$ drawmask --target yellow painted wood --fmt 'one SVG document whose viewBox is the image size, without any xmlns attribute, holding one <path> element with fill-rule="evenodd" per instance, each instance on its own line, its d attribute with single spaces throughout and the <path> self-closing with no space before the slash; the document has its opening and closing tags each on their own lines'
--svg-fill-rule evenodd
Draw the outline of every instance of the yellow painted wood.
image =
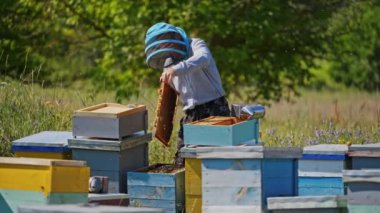
<svg viewBox="0 0 380 213">
<path fill-rule="evenodd" d="M 201 165 L 201 160 L 199 159 L 194 159 L 188 158 L 186 159 L 185 160 L 185 194 L 186 212 L 201 212 L 202 208 L 202 189 L 201 182 L 202 184 Z"/>
<path fill-rule="evenodd" d="M 88 180 L 90 175 L 90 171 L 89 167 L 81 165 L 81 161 L 69 161 L 31 158 L 6 158 L 2 157 L 0 160 L 0 175 L 1 179 L 0 184 L 0 188 L 3 189 L 24 190 L 41 192 L 46 196 L 52 192 L 63 192 L 67 193 L 84 192 L 88 192 Z M 64 164 L 56 166 L 53 164 Z"/>
<path fill-rule="evenodd" d="M 18 151 L 20 152 L 15 152 L 15 156 L 18 157 L 38 158 L 55 159 L 64 159 L 71 160 L 72 158 L 71 153 L 66 153 L 48 152 L 34 152 Z"/>
</svg>

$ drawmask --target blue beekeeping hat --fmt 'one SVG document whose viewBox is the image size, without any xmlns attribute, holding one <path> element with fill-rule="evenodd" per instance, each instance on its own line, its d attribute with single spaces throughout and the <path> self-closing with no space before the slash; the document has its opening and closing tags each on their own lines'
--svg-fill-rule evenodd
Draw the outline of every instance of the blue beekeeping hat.
<svg viewBox="0 0 380 213">
<path fill-rule="evenodd" d="M 145 42 L 145 46 L 146 62 L 149 67 L 156 69 L 164 69 L 165 60 L 168 58 L 172 58 L 173 61 L 177 62 L 184 59 L 188 57 L 189 44 L 189 40 L 184 30 L 178 27 L 162 22 L 156 24 L 149 28 L 146 34 Z"/>
</svg>

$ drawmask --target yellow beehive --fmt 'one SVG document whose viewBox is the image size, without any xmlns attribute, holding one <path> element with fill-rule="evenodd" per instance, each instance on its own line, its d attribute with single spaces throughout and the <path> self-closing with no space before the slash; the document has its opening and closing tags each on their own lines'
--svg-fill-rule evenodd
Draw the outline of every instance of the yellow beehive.
<svg viewBox="0 0 380 213">
<path fill-rule="evenodd" d="M 86 162 L 82 161 L 60 160 L 29 158 L 20 158 L 0 157 L 0 189 L 32 191 L 42 192 L 46 197 L 51 193 L 81 193 L 88 192 L 88 182 L 90 174 L 90 168 L 86 166 Z"/>
<path fill-rule="evenodd" d="M 186 158 L 185 161 L 185 198 L 186 212 L 190 213 L 193 212 L 201 212 L 202 208 L 202 189 L 201 185 L 202 181 L 201 168 L 201 161 L 200 159 L 190 158 Z"/>
</svg>

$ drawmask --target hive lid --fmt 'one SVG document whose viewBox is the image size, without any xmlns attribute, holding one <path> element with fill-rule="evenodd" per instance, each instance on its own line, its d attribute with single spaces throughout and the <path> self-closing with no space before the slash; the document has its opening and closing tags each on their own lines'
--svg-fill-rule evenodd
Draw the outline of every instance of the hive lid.
<svg viewBox="0 0 380 213">
<path fill-rule="evenodd" d="M 380 143 L 375 143 L 373 144 L 361 144 L 363 145 L 356 144 L 352 145 L 349 147 L 349 151 L 380 151 Z"/>
<path fill-rule="evenodd" d="M 74 116 L 86 116 L 114 118 L 117 118 L 146 110 L 146 109 L 145 105 L 124 105 L 112 103 L 104 103 L 78 110 L 74 112 Z"/>
<path fill-rule="evenodd" d="M 362 170 L 343 170 L 343 178 L 344 182 L 373 182 L 380 183 L 380 170 L 376 169 L 366 169 Z"/>
<path fill-rule="evenodd" d="M 135 147 L 142 144 L 150 142 L 152 139 L 152 135 L 151 133 L 145 134 L 143 130 L 139 132 L 133 134 L 133 135 L 126 137 L 121 140 L 103 139 L 95 138 L 79 137 L 71 139 L 68 140 L 68 147 L 71 149 L 89 149 L 93 150 L 114 151 L 120 151 L 134 147 Z"/>
<path fill-rule="evenodd" d="M 181 156 L 185 158 L 194 158 L 205 159 L 209 158 L 218 159 L 244 159 L 255 158 L 259 159 L 266 158 L 300 158 L 302 155 L 302 149 L 294 147 L 286 148 L 282 148 L 266 147 L 259 145 L 255 145 L 253 146 L 232 146 L 212 147 L 208 146 L 190 147 L 185 147 L 181 149 Z"/>
<path fill-rule="evenodd" d="M 20 165 L 41 166 L 71 166 L 80 167 L 85 166 L 87 165 L 85 161 L 70 160 L 66 160 L 46 159 L 37 158 L 11 157 L 0 157 L 0 167 L 3 165 Z"/>
<path fill-rule="evenodd" d="M 268 210 L 278 210 L 293 209 L 291 210 L 300 209 L 312 209 L 319 208 L 317 209 L 330 208 L 344 208 L 347 204 L 347 199 L 343 196 L 299 196 L 295 197 L 272 197 L 268 198 Z"/>
<path fill-rule="evenodd" d="M 320 145 L 307 146 L 303 148 L 303 154 L 309 154 L 328 155 L 346 155 L 344 154 L 348 151 L 348 147 L 347 145 L 339 144 L 318 144 Z"/>
<path fill-rule="evenodd" d="M 73 132 L 59 131 L 45 131 L 35 134 L 16 140 L 12 142 L 12 146 L 22 146 L 53 147 L 63 147 L 67 146 L 68 142 L 68 138 L 69 139 L 73 138 L 72 133 Z"/>
</svg>

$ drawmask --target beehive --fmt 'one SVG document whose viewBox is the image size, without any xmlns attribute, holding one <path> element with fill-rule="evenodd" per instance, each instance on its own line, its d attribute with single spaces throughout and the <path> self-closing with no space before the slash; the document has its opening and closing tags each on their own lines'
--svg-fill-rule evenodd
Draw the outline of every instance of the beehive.
<svg viewBox="0 0 380 213">
<path fill-rule="evenodd" d="M 363 169 L 380 169 L 380 144 L 367 144 L 363 145 L 353 145 L 349 147 L 349 148 L 348 157 L 349 155 L 351 161 L 352 169 L 356 170 Z"/>
<path fill-rule="evenodd" d="M 147 119 L 147 111 L 145 105 L 129 106 L 111 103 L 105 103 L 97 105 L 75 111 L 73 115 L 73 133 L 74 137 L 81 136 L 123 140 L 122 138 L 133 134 L 140 131 L 147 131 L 148 120 Z"/>
<path fill-rule="evenodd" d="M 349 148 L 345 145 L 323 144 L 325 145 L 306 146 L 303 150 L 303 157 L 299 161 L 299 173 L 298 187 L 300 196 L 334 195 L 344 195 L 344 186 L 342 178 L 342 170 L 348 168 L 346 152 Z"/>
<path fill-rule="evenodd" d="M 227 146 L 223 147 L 186 147 L 181 149 L 181 156 L 187 159 L 201 159 L 201 174 L 197 176 L 201 179 L 201 196 L 197 190 L 199 185 L 195 182 L 195 194 L 202 199 L 202 212 L 234 212 L 238 211 L 249 212 L 260 212 L 266 208 L 266 198 L 276 196 L 295 196 L 297 193 L 297 158 L 301 157 L 302 152 L 300 148 L 265 148 L 262 146 Z M 186 186 L 190 186 L 190 193 L 186 187 L 186 199 L 191 199 L 192 191 L 190 179 L 186 179 Z M 187 205 L 187 209 L 197 211 L 197 209 Z M 186 205 L 190 204 L 186 200 Z"/>
<path fill-rule="evenodd" d="M 234 117 L 225 117 L 214 116 L 187 124 L 184 125 L 184 144 L 189 145 L 199 145 L 222 146 L 228 146 L 246 144 L 255 144 L 259 143 L 259 122 L 257 119 L 245 120 Z"/>
<path fill-rule="evenodd" d="M 156 164 L 145 168 L 142 168 L 132 172 L 128 172 L 128 191 L 130 198 L 130 205 L 135 206 L 162 208 L 166 212 L 182 212 L 184 208 L 184 169 L 182 168 L 176 169 L 170 172 L 149 172 L 153 169 L 158 169 L 163 166 L 169 166 L 161 164 Z"/>
<path fill-rule="evenodd" d="M 333 196 L 318 196 L 284 197 L 274 197 L 268 198 L 268 212 L 275 213 L 342 213 L 346 212 L 346 208 L 347 204 L 346 198 L 342 196 Z"/>
<path fill-rule="evenodd" d="M 118 140 L 111 140 L 87 138 L 78 138 L 69 140 L 69 147 L 72 149 L 73 159 L 86 161 L 91 169 L 91 176 L 105 176 L 109 177 L 109 182 L 108 191 L 111 193 L 123 193 L 127 192 L 127 172 L 143 167 L 148 165 L 148 143 L 153 135 L 140 132 L 127 137 L 120 141 Z"/>
<path fill-rule="evenodd" d="M 18 205 L 23 204 L 35 203 L 46 204 L 73 203 L 87 202 L 88 182 L 90 170 L 83 161 L 54 160 L 48 159 L 26 158 L 14 158 L 0 157 L 0 209 L 5 212 L 15 212 Z"/>
<path fill-rule="evenodd" d="M 368 170 L 345 170 L 343 174 L 344 181 L 347 186 L 347 198 L 348 208 L 349 212 L 379 212 L 380 206 L 380 170 L 376 169 L 372 170 Z"/>
<path fill-rule="evenodd" d="M 68 147 L 68 139 L 73 138 L 72 134 L 71 132 L 55 131 L 45 131 L 16 140 L 12 142 L 12 150 L 15 154 L 16 157 L 28 157 L 37 158 L 60 159 L 71 159 L 71 151 Z"/>
<path fill-rule="evenodd" d="M 94 194 L 90 193 L 88 197 L 88 202 L 91 203 L 95 203 L 100 205 L 104 205 L 123 206 L 128 206 L 129 203 L 128 194 L 122 193 L 114 193 L 98 194 Z"/>
</svg>

